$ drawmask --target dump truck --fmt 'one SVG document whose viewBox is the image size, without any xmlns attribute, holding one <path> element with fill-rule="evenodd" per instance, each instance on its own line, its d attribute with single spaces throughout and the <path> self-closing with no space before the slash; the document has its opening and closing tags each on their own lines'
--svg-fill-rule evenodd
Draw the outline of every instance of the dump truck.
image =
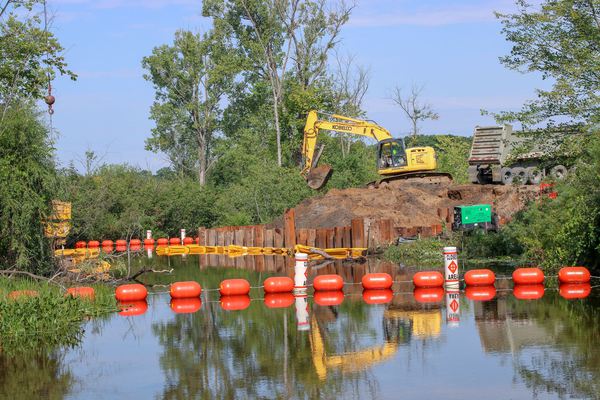
<svg viewBox="0 0 600 400">
<path fill-rule="evenodd" d="M 538 185 L 545 177 L 549 175 L 558 180 L 566 177 L 568 173 L 567 167 L 563 164 L 550 162 L 551 154 L 560 147 L 560 143 L 565 136 L 564 132 L 557 132 L 547 135 L 543 144 L 535 143 L 531 140 L 531 135 L 514 133 L 510 124 L 499 126 L 475 126 L 469 160 L 468 174 L 470 182 L 478 184 L 529 184 Z"/>
</svg>

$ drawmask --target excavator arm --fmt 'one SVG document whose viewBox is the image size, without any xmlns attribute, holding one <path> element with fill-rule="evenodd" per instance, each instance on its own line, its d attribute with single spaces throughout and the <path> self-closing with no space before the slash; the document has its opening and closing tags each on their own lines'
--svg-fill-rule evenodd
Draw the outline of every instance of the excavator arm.
<svg viewBox="0 0 600 400">
<path fill-rule="evenodd" d="M 367 121 L 334 114 L 330 116 L 336 121 L 320 120 L 315 110 L 311 110 L 308 114 L 304 130 L 303 147 L 302 145 L 303 167 L 301 173 L 307 181 L 309 186 L 314 189 L 318 189 L 325 184 L 331 173 L 331 167 L 327 165 L 316 167 L 321 153 L 316 151 L 318 134 L 321 130 L 325 130 L 356 135 L 368 137 L 380 141 L 393 137 L 386 129 L 374 123 Z"/>
</svg>

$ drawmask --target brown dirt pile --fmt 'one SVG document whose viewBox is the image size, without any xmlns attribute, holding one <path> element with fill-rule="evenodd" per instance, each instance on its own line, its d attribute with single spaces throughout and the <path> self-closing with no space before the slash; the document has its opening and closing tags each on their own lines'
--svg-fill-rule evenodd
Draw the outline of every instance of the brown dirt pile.
<svg viewBox="0 0 600 400">
<path fill-rule="evenodd" d="M 538 189 L 534 186 L 475 185 L 469 184 L 459 185 L 448 183 L 431 184 L 414 179 L 409 181 L 399 182 L 375 189 L 357 188 L 340 190 L 334 189 L 323 195 L 304 200 L 296 208 L 296 228 L 330 228 L 336 226 L 348 226 L 353 218 L 390 219 L 395 227 L 429 226 L 441 223 L 445 216 L 444 211 L 458 205 L 491 204 L 501 220 L 508 220 L 530 200 L 535 197 Z"/>
</svg>

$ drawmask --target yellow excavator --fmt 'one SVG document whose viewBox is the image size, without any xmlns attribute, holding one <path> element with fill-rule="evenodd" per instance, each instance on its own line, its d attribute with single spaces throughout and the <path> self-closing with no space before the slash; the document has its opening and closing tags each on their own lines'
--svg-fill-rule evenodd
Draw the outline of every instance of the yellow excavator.
<svg viewBox="0 0 600 400">
<path fill-rule="evenodd" d="M 421 178 L 427 177 L 432 182 L 452 181 L 452 176 L 447 173 L 436 172 L 437 162 L 435 151 L 431 146 L 406 148 L 403 139 L 393 138 L 389 131 L 373 122 L 329 113 L 330 120 L 319 119 L 318 111 L 311 110 L 308 114 L 304 130 L 304 135 L 302 151 L 303 163 L 302 175 L 307 181 L 308 186 L 313 189 L 318 189 L 325 185 L 332 172 L 331 166 L 327 165 L 316 166 L 323 150 L 323 145 L 317 152 L 317 143 L 318 135 L 321 130 L 331 131 L 368 137 L 377 140 L 377 163 L 378 173 L 383 177 L 378 181 L 369 183 L 368 187 L 376 187 L 383 183 L 387 184 L 392 181 L 416 177 Z"/>
</svg>

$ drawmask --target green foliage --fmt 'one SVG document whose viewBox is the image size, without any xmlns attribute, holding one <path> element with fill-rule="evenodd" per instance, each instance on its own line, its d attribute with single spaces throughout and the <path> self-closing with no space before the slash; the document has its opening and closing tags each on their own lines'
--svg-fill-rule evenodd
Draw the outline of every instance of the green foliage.
<svg viewBox="0 0 600 400">
<path fill-rule="evenodd" d="M 518 120 L 528 125 L 544 122 L 549 119 L 564 118 L 574 121 L 600 122 L 600 115 L 598 105 L 600 101 L 600 34 L 598 12 L 600 0 L 545 0 L 539 5 L 532 5 L 523 0 L 517 0 L 519 11 L 513 14 L 496 14 L 502 21 L 504 35 L 513 46 L 510 54 L 501 58 L 501 62 L 510 69 L 528 72 L 541 72 L 544 78 L 550 78 L 555 81 L 551 90 L 537 90 L 538 99 L 529 102 L 518 112 L 507 112 L 497 115 L 498 119 L 505 121 Z"/>
<path fill-rule="evenodd" d="M 468 176 L 467 172 L 468 166 L 468 160 L 470 152 L 471 144 L 470 138 L 446 135 L 440 135 L 435 137 L 438 157 L 438 168 L 440 172 L 449 172 L 453 177 L 455 183 L 468 183 Z"/>
<path fill-rule="evenodd" d="M 456 237 L 454 240 L 448 239 L 443 240 L 438 238 L 423 238 L 423 239 L 391 246 L 386 249 L 384 253 L 384 257 L 392 262 L 403 263 L 409 262 L 424 266 L 439 266 L 443 261 L 443 247 L 448 246 L 456 245 Z"/>
<path fill-rule="evenodd" d="M 0 278 L 0 341 L 3 353 L 8 354 L 43 348 L 50 349 L 60 346 L 77 344 L 83 333 L 81 324 L 87 317 L 95 317 L 117 310 L 112 288 L 101 285 L 94 285 L 96 295 L 93 301 L 64 296 L 64 292 L 56 286 L 27 280 Z M 40 294 L 36 297 L 23 297 L 13 300 L 6 297 L 12 290 L 35 290 Z"/>
<path fill-rule="evenodd" d="M 0 125 L 0 199 L 0 265 L 6 268 L 11 267 L 38 273 L 48 272 L 51 267 L 51 251 L 48 240 L 44 237 L 42 222 L 48 214 L 50 204 L 55 192 L 55 170 L 52 147 L 48 137 L 49 132 L 32 105 L 27 103 L 13 103 L 7 110 L 4 118 Z"/>
<path fill-rule="evenodd" d="M 39 14 L 43 1 L 39 0 L 21 1 L 0 0 L 0 103 L 7 107 L 12 100 L 22 97 L 41 97 L 43 90 L 48 84 L 48 80 L 54 77 L 56 71 L 75 80 L 77 76 L 69 71 L 62 55 L 63 48 L 51 32 L 45 29 Z"/>
</svg>

